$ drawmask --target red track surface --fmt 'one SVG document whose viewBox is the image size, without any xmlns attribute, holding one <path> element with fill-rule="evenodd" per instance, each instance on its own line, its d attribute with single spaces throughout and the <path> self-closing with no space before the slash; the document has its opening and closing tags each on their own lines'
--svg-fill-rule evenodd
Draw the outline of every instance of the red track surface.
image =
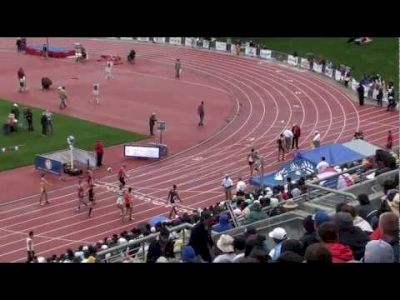
<svg viewBox="0 0 400 300">
<path fill-rule="evenodd" d="M 0 261 L 23 261 L 25 257 L 25 238 L 29 229 L 36 232 L 35 250 L 41 255 L 60 254 L 69 247 L 74 248 L 83 243 L 96 241 L 113 233 L 132 228 L 133 224 L 148 221 L 149 217 L 169 212 L 164 199 L 171 184 L 178 184 L 183 202 L 182 211 L 208 206 L 220 200 L 224 196 L 219 183 L 225 173 L 230 173 L 235 179 L 240 175 L 248 176 L 248 168 L 245 158 L 251 147 L 255 147 L 266 157 L 267 171 L 277 169 L 275 140 L 284 127 L 296 122 L 302 127 L 301 147 L 310 149 L 310 137 L 316 128 L 322 133 L 322 144 L 349 141 L 356 129 L 362 129 L 368 141 L 384 147 L 387 130 L 391 129 L 398 143 L 398 115 L 373 106 L 359 107 L 341 87 L 310 73 L 251 59 L 197 50 L 149 44 L 134 44 L 129 42 L 85 40 L 84 45 L 88 49 L 92 62 L 76 65 L 65 60 L 55 60 L 43 61 L 39 58 L 12 54 L 7 50 L 0 54 L 0 63 L 10 70 L 6 79 L 3 72 L 0 76 L 0 96 L 42 107 L 56 108 L 54 95 L 45 97 L 41 92 L 31 90 L 27 95 L 18 95 L 12 87 L 16 86 L 15 71 L 21 63 L 29 77 L 42 77 L 43 69 L 30 69 L 35 63 L 47 67 L 49 77 L 58 83 L 68 85 L 73 100 L 90 96 L 90 87 L 94 80 L 101 80 L 104 75 L 104 65 L 93 61 L 98 54 L 125 55 L 133 46 L 137 52 L 137 66 L 115 66 L 113 85 L 103 83 L 101 93 L 106 99 L 104 105 L 95 109 L 83 100 L 72 105 L 66 113 L 72 115 L 141 132 L 146 132 L 146 122 L 149 112 L 156 111 L 169 125 L 166 140 L 175 153 L 164 160 L 146 164 L 137 164 L 129 171 L 130 177 L 129 182 L 135 189 L 134 222 L 122 224 L 115 206 L 115 194 L 104 186 L 116 184 L 115 174 L 101 178 L 96 193 L 97 204 L 92 218 L 88 220 L 85 212 L 78 213 L 74 211 L 77 204 L 75 186 L 65 182 L 63 187 L 50 192 L 50 205 L 42 208 L 38 206 L 37 190 L 38 174 L 25 167 L 20 175 L 35 180 L 26 186 L 34 195 L 18 199 L 14 197 L 1 198 L 0 215 Z M 206 102 L 206 127 L 199 129 L 196 125 L 195 106 L 203 98 Z M 173 62 L 177 57 L 181 58 L 184 70 L 182 82 L 173 80 Z M 5 186 L 5 177 L 10 178 L 6 184 L 15 182 L 12 175 L 19 170 L 0 173 L 1 188 Z M 54 43 L 61 46 L 73 44 L 76 40 L 60 39 Z M 0 48 L 10 48 L 14 41 L 4 40 L 0 42 Z M 16 63 L 10 65 L 10 57 L 19 58 Z M 69 79 L 78 73 L 79 81 Z M 117 148 L 105 154 L 119 153 Z M 108 162 L 121 160 L 114 157 Z"/>
</svg>

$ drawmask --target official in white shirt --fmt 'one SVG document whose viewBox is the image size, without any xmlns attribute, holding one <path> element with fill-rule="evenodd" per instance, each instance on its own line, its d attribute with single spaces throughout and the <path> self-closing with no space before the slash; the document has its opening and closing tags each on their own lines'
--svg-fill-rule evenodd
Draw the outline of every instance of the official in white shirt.
<svg viewBox="0 0 400 300">
<path fill-rule="evenodd" d="M 229 175 L 225 175 L 224 179 L 222 181 L 222 185 L 225 191 L 225 200 L 230 200 L 232 199 L 232 195 L 231 190 L 233 186 L 233 182 Z"/>
<path fill-rule="evenodd" d="M 315 148 L 321 147 L 320 146 L 321 140 L 321 136 L 319 132 L 320 131 L 315 131 L 315 132 L 314 136 L 312 140 L 314 147 Z"/>
<path fill-rule="evenodd" d="M 238 179 L 239 181 L 237 182 L 236 189 L 236 195 L 239 196 L 244 196 L 246 189 L 246 184 L 242 179 L 240 176 Z"/>
<path fill-rule="evenodd" d="M 321 160 L 317 165 L 316 167 L 318 174 L 323 173 L 328 166 L 329 168 L 329 163 L 326 162 L 326 158 L 323 156 L 322 155 Z"/>
</svg>

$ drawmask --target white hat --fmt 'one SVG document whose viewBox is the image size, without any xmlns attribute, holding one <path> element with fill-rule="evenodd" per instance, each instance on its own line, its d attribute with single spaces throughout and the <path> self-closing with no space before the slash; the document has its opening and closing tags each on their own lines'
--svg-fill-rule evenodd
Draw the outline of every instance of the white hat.
<svg viewBox="0 0 400 300">
<path fill-rule="evenodd" d="M 18 104 L 14 103 L 13 105 L 14 107 L 18 107 Z"/>
<path fill-rule="evenodd" d="M 287 239 L 287 234 L 285 229 L 280 227 L 278 227 L 269 233 L 269 237 L 275 239 L 279 240 L 283 240 Z"/>
<path fill-rule="evenodd" d="M 222 234 L 217 242 L 217 246 L 221 251 L 225 253 L 234 252 L 233 244 L 234 240 L 232 236 L 228 235 Z"/>
<path fill-rule="evenodd" d="M 122 244 L 127 243 L 127 240 L 125 238 L 121 237 L 120 237 L 118 241 L 118 244 Z"/>
<path fill-rule="evenodd" d="M 88 246 L 86 245 L 81 249 L 84 251 L 88 251 Z"/>
<path fill-rule="evenodd" d="M 150 233 L 155 233 L 156 231 L 155 227 L 153 225 L 150 230 L 152 232 Z"/>
<path fill-rule="evenodd" d="M 107 245 L 103 245 L 102 244 L 101 249 L 104 250 L 108 249 L 108 246 Z"/>
<path fill-rule="evenodd" d="M 242 210 L 241 212 L 240 208 L 237 208 L 233 210 L 234 214 L 237 216 L 241 216 L 242 214 Z"/>
<path fill-rule="evenodd" d="M 37 263 L 46 263 L 46 261 L 45 257 L 38 257 L 37 261 L 39 262 Z"/>
<path fill-rule="evenodd" d="M 160 256 L 156 261 L 156 263 L 168 263 L 168 259 L 166 257 L 162 256 Z"/>
</svg>

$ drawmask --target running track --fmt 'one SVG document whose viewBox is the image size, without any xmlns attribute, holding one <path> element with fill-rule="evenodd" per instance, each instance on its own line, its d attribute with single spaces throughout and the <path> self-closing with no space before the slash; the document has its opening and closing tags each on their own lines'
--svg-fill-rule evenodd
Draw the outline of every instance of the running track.
<svg viewBox="0 0 400 300">
<path fill-rule="evenodd" d="M 0 261 L 25 261 L 25 239 L 28 231 L 32 229 L 36 232 L 35 249 L 39 255 L 61 254 L 69 247 L 74 249 L 81 244 L 100 240 L 109 235 L 130 229 L 136 224 L 148 221 L 151 216 L 168 213 L 169 209 L 165 201 L 167 192 L 173 183 L 178 185 L 183 202 L 180 207 L 181 211 L 190 211 L 199 207 L 205 207 L 223 199 L 223 193 L 220 183 L 225 172 L 231 174 L 236 181 L 238 176 L 248 177 L 248 168 L 245 157 L 253 146 L 266 158 L 266 171 L 277 169 L 275 141 L 282 130 L 296 122 L 302 127 L 301 148 L 310 148 L 310 139 L 315 129 L 321 132 L 323 144 L 349 141 L 357 128 L 363 130 L 367 140 L 384 147 L 387 130 L 393 130 L 396 144 L 398 140 L 398 115 L 370 105 L 359 107 L 340 86 L 307 72 L 265 62 L 219 53 L 161 45 L 134 43 L 139 59 L 172 67 L 177 56 L 183 61 L 183 76 L 189 72 L 202 75 L 231 96 L 234 113 L 225 127 L 202 142 L 166 159 L 136 168 L 129 171 L 131 183 L 135 190 L 134 211 L 135 221 L 123 224 L 115 207 L 115 174 L 100 179 L 96 191 L 96 205 L 92 219 L 87 219 L 86 212 L 75 213 L 77 199 L 74 185 L 51 191 L 50 196 L 51 205 L 39 208 L 36 195 L 4 204 L 0 208 Z M 123 56 L 132 48 L 132 42 L 87 40 L 83 42 L 90 55 L 106 52 Z M 58 45 L 72 45 L 71 39 L 59 39 Z M 180 118 L 192 117 L 181 114 Z"/>
</svg>

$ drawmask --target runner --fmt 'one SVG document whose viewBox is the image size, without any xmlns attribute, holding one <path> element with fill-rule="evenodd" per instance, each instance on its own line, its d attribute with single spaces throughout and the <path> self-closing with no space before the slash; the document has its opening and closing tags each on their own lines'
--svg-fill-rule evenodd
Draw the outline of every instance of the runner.
<svg viewBox="0 0 400 300">
<path fill-rule="evenodd" d="M 181 202 L 180 196 L 179 195 L 177 191 L 177 185 L 174 184 L 172 188 L 169 192 L 168 196 L 167 201 L 169 201 L 172 207 L 169 216 L 169 218 L 170 220 L 173 214 L 174 213 L 177 217 L 178 213 L 175 206 L 175 200 L 179 200 Z"/>
<path fill-rule="evenodd" d="M 122 216 L 122 222 L 124 222 L 124 219 L 126 215 L 129 215 L 129 220 L 133 220 L 132 215 L 133 198 L 132 197 L 132 189 L 130 186 L 126 192 L 125 191 L 124 198 L 125 206 L 126 210 L 125 211 L 125 215 Z"/>
<path fill-rule="evenodd" d="M 113 64 L 112 61 L 108 61 L 105 69 L 106 75 L 106 77 L 104 78 L 108 79 L 113 78 L 112 73 Z"/>
<path fill-rule="evenodd" d="M 248 155 L 247 160 L 249 165 L 250 171 L 250 177 L 254 176 L 253 175 L 254 168 L 255 156 L 255 150 L 253 149 L 251 149 L 251 151 Z"/>
<path fill-rule="evenodd" d="M 26 76 L 24 71 L 22 67 L 20 67 L 17 73 L 19 86 L 19 92 L 22 92 L 26 90 Z"/>
<path fill-rule="evenodd" d="M 124 163 L 120 168 L 118 172 L 118 178 L 120 183 L 121 183 L 124 187 L 126 183 L 126 179 L 128 176 L 126 173 L 126 166 Z"/>
<path fill-rule="evenodd" d="M 93 83 L 92 97 L 93 101 L 93 102 L 94 102 L 98 105 L 100 104 L 99 95 L 99 85 L 100 84 L 96 83 L 94 85 Z M 92 101 L 88 101 L 91 103 Z"/>
<path fill-rule="evenodd" d="M 180 79 L 180 76 L 182 72 L 182 69 L 180 59 L 177 59 L 175 63 L 175 77 L 176 79 Z"/>
<path fill-rule="evenodd" d="M 93 172 L 92 170 L 88 169 L 86 173 L 87 173 L 87 179 L 86 177 L 87 185 L 89 186 L 94 185 L 94 181 Z"/>
<path fill-rule="evenodd" d="M 88 200 L 90 205 L 89 207 L 89 211 L 88 216 L 90 219 L 92 211 L 95 205 L 94 190 L 94 185 L 90 185 L 88 191 Z"/>
<path fill-rule="evenodd" d="M 285 159 L 285 148 L 284 146 L 285 142 L 285 138 L 283 134 L 280 134 L 280 138 L 277 140 L 278 148 L 278 162 L 282 159 L 283 162 Z"/>
<path fill-rule="evenodd" d="M 198 107 L 197 111 L 200 119 L 198 126 L 202 126 L 205 124 L 203 123 L 205 114 L 204 107 L 204 101 L 201 101 L 201 103 Z"/>
<path fill-rule="evenodd" d="M 116 201 L 117 206 L 120 210 L 120 217 L 121 215 L 123 219 L 124 213 L 124 192 L 125 194 L 124 185 L 122 184 L 120 184 L 118 189 L 117 192 L 117 203 Z"/>
<path fill-rule="evenodd" d="M 34 251 L 34 247 L 33 242 L 34 232 L 32 231 L 30 231 L 28 236 L 26 240 L 27 254 L 27 263 L 29 263 L 33 260 L 35 255 Z"/>
<path fill-rule="evenodd" d="M 387 150 L 391 150 L 393 145 L 393 138 L 391 130 L 389 130 L 388 133 L 386 146 Z"/>
<path fill-rule="evenodd" d="M 80 181 L 79 179 L 77 189 L 79 202 L 78 203 L 78 209 L 77 207 L 76 211 L 80 211 L 80 208 L 81 204 L 85 204 L 83 205 L 87 206 L 87 204 L 84 200 L 84 187 L 81 179 Z"/>
<path fill-rule="evenodd" d="M 46 204 L 50 204 L 50 202 L 48 200 L 47 187 L 52 185 L 44 178 L 45 176 L 45 174 L 43 174 L 41 175 L 40 186 L 40 206 L 42 206 L 42 201 L 43 197 L 45 198 L 45 202 Z"/>
</svg>

